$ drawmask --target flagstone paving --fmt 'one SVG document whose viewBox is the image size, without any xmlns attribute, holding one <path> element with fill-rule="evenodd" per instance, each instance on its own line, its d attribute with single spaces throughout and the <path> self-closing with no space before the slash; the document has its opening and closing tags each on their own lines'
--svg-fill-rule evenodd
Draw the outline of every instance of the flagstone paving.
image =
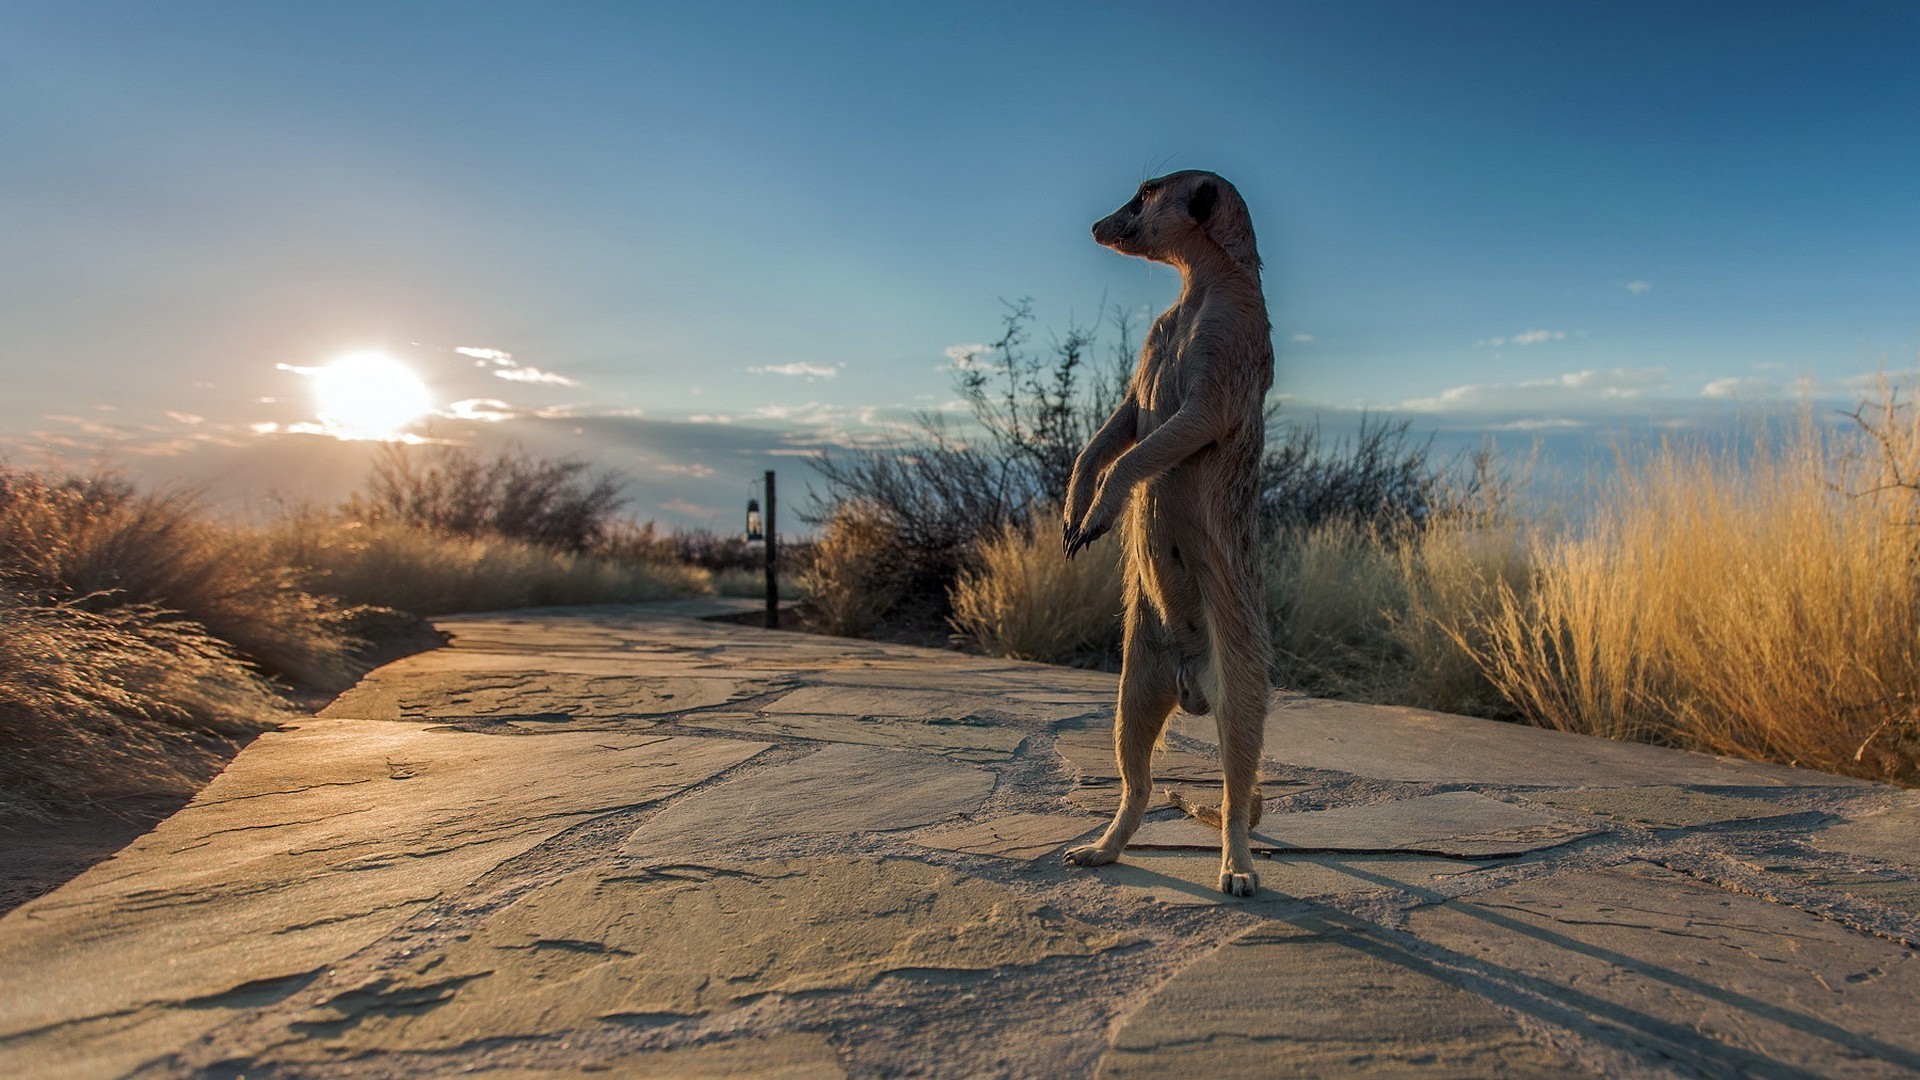
<svg viewBox="0 0 1920 1080">
<path fill-rule="evenodd" d="M 1064 866 L 1060 851 L 1099 832 L 1119 795 L 1109 744 L 1114 675 L 697 621 L 721 604 L 683 603 L 443 619 L 453 645 L 382 667 L 317 716 L 260 737 L 186 808 L 109 860 L 0 920 L 0 1076 L 1102 1076 L 1920 1076 L 1920 794 L 1807 772 L 1424 712 L 1276 695 L 1268 718 L 1259 896 L 1237 901 L 1218 894 L 1216 837 L 1162 803 L 1119 864 L 1092 870 Z M 1180 715 L 1156 757 L 1161 780 L 1202 800 L 1219 797 L 1213 721 Z"/>
</svg>

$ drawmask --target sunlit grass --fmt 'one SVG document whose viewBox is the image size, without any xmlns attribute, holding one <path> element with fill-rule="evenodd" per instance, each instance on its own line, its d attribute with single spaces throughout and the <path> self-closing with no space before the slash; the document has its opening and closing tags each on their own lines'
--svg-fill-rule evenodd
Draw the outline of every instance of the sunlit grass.
<svg viewBox="0 0 1920 1080">
<path fill-rule="evenodd" d="M 1317 694 L 1494 716 L 1610 738 L 1642 741 L 1904 783 L 1920 782 L 1920 486 L 1920 427 L 1912 412 L 1885 395 L 1864 414 L 1873 431 L 1823 429 L 1810 422 L 1737 448 L 1677 442 L 1621 461 L 1615 478 L 1576 526 L 1464 518 L 1399 531 L 1335 521 L 1271 538 L 1267 586 L 1277 685 Z M 1015 530 L 986 546 L 977 569 L 954 588 L 955 621 L 989 653 L 1058 662 L 1079 660 L 1095 639 L 1086 627 L 1111 627 L 1112 596 L 1081 561 L 1065 563 L 1047 530 Z"/>
<path fill-rule="evenodd" d="M 540 606 L 636 602 L 713 594 L 711 574 L 698 566 L 668 562 L 642 562 L 583 552 L 571 552 L 495 535 L 454 536 L 396 522 L 370 525 L 321 513 L 290 517 L 271 530 L 264 539 L 277 560 L 310 571 L 312 587 L 349 603 L 394 607 L 422 616 Z"/>
<path fill-rule="evenodd" d="M 976 570 L 963 573 L 952 590 L 953 624 L 989 653 L 1015 658 L 1059 662 L 1098 662 L 1116 654 L 1122 633 L 1122 588 L 1117 541 L 1094 545 L 1070 562 L 1064 560 L 1054 515 L 1042 513 L 1037 524 L 1008 528 L 982 546 Z"/>
</svg>

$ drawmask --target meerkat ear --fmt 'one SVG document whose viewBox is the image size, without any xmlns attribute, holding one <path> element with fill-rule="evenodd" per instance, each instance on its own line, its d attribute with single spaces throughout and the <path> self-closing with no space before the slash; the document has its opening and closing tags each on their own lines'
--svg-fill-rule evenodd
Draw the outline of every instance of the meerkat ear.
<svg viewBox="0 0 1920 1080">
<path fill-rule="evenodd" d="M 1194 221 L 1204 225 L 1210 218 L 1218 198 L 1218 187 L 1210 180 L 1201 183 L 1189 197 L 1187 205 L 1188 212 Z"/>
</svg>

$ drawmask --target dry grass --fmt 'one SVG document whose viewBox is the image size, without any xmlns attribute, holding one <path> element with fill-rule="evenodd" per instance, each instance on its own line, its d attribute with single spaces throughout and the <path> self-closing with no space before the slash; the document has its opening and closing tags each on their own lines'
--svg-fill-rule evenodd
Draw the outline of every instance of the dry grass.
<svg viewBox="0 0 1920 1080">
<path fill-rule="evenodd" d="M 193 622 L 268 673 L 313 687 L 337 687 L 350 677 L 354 641 L 343 629 L 348 617 L 334 604 L 302 590 L 299 576 L 260 545 L 255 536 L 214 519 L 190 496 L 179 493 L 141 495 L 116 480 L 102 478 L 58 480 L 26 473 L 0 472 L 0 568 L 22 593 L 95 611 L 130 605 L 151 605 Z"/>
<path fill-rule="evenodd" d="M 270 531 L 264 542 L 277 561 L 310 571 L 312 588 L 352 604 L 379 604 L 424 616 L 539 606 L 636 602 L 712 594 L 711 574 L 698 567 L 668 562 L 640 562 L 589 553 L 574 553 L 501 536 L 452 536 L 401 523 L 366 524 L 322 514 L 293 515 Z"/>
<path fill-rule="evenodd" d="M 808 597 L 812 621 L 826 633 L 855 637 L 874 629 L 899 605 L 911 585 L 908 556 L 890 519 L 868 503 L 850 499 L 835 506 L 826 520 L 798 581 Z"/>
<path fill-rule="evenodd" d="M 1318 694 L 1518 719 L 1563 730 L 1682 747 L 1909 784 L 1920 781 L 1920 419 L 1885 395 L 1864 414 L 1867 431 L 1824 431 L 1809 422 L 1736 451 L 1675 443 L 1620 466 L 1615 480 L 1578 529 L 1458 519 L 1400 534 L 1334 520 L 1277 537 L 1270 548 L 1268 599 L 1278 684 Z M 1075 661 L 1115 629 L 1111 566 L 1063 562 L 1048 530 L 1014 529 L 984 548 L 982 565 L 954 590 L 955 622 L 991 653 L 1057 662 Z"/>
<path fill-rule="evenodd" d="M 1503 704 L 1485 676 L 1474 651 L 1482 636 L 1475 617 L 1503 585 L 1524 580 L 1526 547 L 1517 527 L 1464 520 L 1445 521 L 1422 530 L 1396 533 L 1334 519 L 1311 529 L 1284 533 L 1269 543 L 1268 607 L 1277 685 L 1321 695 L 1479 714 L 1500 714 Z"/>
<path fill-rule="evenodd" d="M 712 572 L 712 586 L 715 595 L 726 597 L 749 598 L 761 598 L 765 596 L 765 570 L 734 567 Z M 783 600 L 794 600 L 805 599 L 807 595 L 802 579 L 782 571 L 778 576 L 779 594 Z"/>
<path fill-rule="evenodd" d="M 286 706 L 270 686 L 223 644 L 190 622 L 144 604 L 90 611 L 69 602 L 34 602 L 10 588 L 0 587 L 0 809 L 32 814 L 63 811 L 102 797 L 132 793 L 185 793 L 204 780 L 242 740 L 286 717 Z"/>
<path fill-rule="evenodd" d="M 1122 632 L 1122 588 L 1118 541 L 1094 545 L 1070 563 L 1063 558 L 1054 514 L 1037 514 L 1040 525 L 1010 526 L 980 548 L 978 569 L 963 573 L 952 590 L 953 625 L 992 655 L 1059 663 L 1102 663 L 1117 654 Z"/>
<path fill-rule="evenodd" d="M 1559 729 L 1663 743 L 1880 779 L 1914 781 L 1920 745 L 1920 596 L 1910 490 L 1899 486 L 1859 496 L 1885 482 L 1891 461 L 1920 459 L 1920 441 L 1911 423 L 1891 432 L 1895 441 L 1882 456 L 1848 435 L 1831 435 L 1806 422 L 1782 446 L 1766 441 L 1744 453 L 1668 444 L 1641 466 L 1625 467 L 1585 532 L 1536 540 L 1528 583 L 1503 590 L 1480 618 L 1486 637 L 1479 654 L 1496 687 L 1532 720 Z"/>
</svg>

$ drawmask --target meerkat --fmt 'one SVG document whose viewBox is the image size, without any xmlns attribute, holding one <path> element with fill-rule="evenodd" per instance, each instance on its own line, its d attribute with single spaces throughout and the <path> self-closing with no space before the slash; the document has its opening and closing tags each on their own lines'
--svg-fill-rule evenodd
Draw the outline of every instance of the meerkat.
<svg viewBox="0 0 1920 1080">
<path fill-rule="evenodd" d="M 1066 496 L 1063 542 L 1068 559 L 1118 525 L 1125 569 L 1125 626 L 1115 743 L 1122 783 L 1120 808 L 1100 840 L 1066 852 L 1069 862 L 1089 867 L 1115 862 L 1140 823 L 1151 792 L 1151 755 L 1175 706 L 1216 717 L 1223 760 L 1224 798 L 1218 810 L 1176 802 L 1222 831 L 1221 891 L 1234 896 L 1253 896 L 1260 888 L 1247 837 L 1260 812 L 1257 771 L 1264 739 L 1270 644 L 1264 617 L 1264 580 L 1257 512 L 1259 470 L 1264 447 L 1264 399 L 1274 377 L 1271 333 L 1250 214 L 1236 188 L 1213 172 L 1182 171 L 1145 182 L 1127 204 L 1091 227 L 1094 241 L 1117 252 L 1172 265 L 1183 275 L 1181 296 L 1152 325 L 1123 401 L 1077 456 Z"/>
</svg>

